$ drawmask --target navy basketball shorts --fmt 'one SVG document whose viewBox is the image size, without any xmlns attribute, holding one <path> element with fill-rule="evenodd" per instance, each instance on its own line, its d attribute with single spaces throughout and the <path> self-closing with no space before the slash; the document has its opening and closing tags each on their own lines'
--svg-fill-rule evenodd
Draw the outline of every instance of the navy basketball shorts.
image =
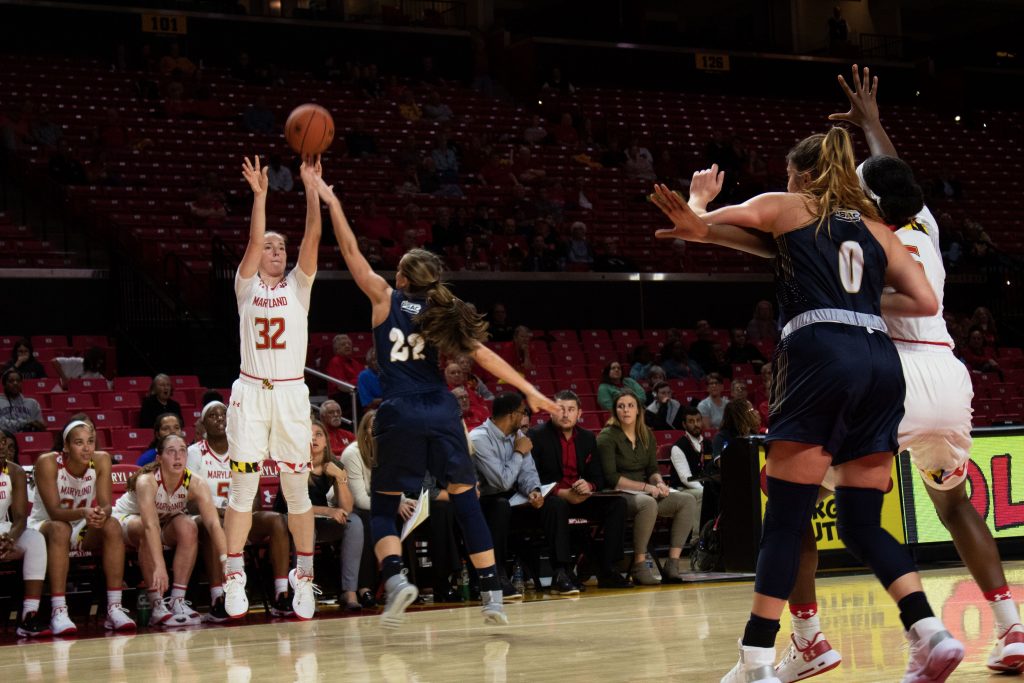
<svg viewBox="0 0 1024 683">
<path fill-rule="evenodd" d="M 373 491 L 414 493 L 421 490 L 425 475 L 429 471 L 443 488 L 448 483 L 474 485 L 478 482 L 475 469 L 470 457 L 467 438 L 456 399 L 448 390 L 441 390 L 395 396 L 382 402 L 377 411 L 374 423 L 377 456 L 371 479 Z"/>
<path fill-rule="evenodd" d="M 890 338 L 885 334 L 862 327 L 835 323 L 816 323 L 804 327 L 786 337 L 777 348 L 773 360 L 768 441 L 781 440 L 820 445 L 832 456 L 832 464 L 836 465 L 878 452 L 896 452 L 898 448 L 898 429 L 904 414 L 905 381 L 898 352 Z"/>
</svg>

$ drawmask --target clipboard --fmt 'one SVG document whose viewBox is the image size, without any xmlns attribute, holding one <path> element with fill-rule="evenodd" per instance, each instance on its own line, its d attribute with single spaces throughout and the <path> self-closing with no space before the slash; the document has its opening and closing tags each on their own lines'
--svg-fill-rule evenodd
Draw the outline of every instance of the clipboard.
<svg viewBox="0 0 1024 683">
<path fill-rule="evenodd" d="M 415 508 L 412 515 L 404 524 L 401 532 L 400 541 L 404 541 L 414 529 L 429 517 L 429 494 L 427 489 L 422 489 L 421 494 L 417 501 Z"/>
</svg>

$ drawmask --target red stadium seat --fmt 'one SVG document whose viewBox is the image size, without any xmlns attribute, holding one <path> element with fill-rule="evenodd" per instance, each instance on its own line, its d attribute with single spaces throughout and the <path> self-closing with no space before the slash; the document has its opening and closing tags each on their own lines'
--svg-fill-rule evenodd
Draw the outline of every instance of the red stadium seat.
<svg viewBox="0 0 1024 683">
<path fill-rule="evenodd" d="M 191 389 L 200 387 L 198 376 L 190 375 L 181 375 L 179 376 L 175 376 L 171 378 L 172 384 L 175 390 L 182 389 Z"/>
<path fill-rule="evenodd" d="M 92 347 L 103 348 L 110 348 L 111 344 L 108 337 L 101 335 L 73 335 L 71 345 L 76 351 L 83 352 Z"/>
<path fill-rule="evenodd" d="M 679 430 L 662 430 L 654 432 L 659 444 L 673 444 L 681 438 L 686 432 Z"/>
<path fill-rule="evenodd" d="M 48 430 L 60 432 L 67 423 L 72 413 L 64 411 L 47 410 L 43 412 L 43 421 Z"/>
<path fill-rule="evenodd" d="M 49 432 L 22 432 L 16 434 L 16 438 L 19 452 L 19 458 L 22 464 L 28 463 L 34 464 L 39 455 L 53 450 L 55 439 L 54 434 Z"/>
<path fill-rule="evenodd" d="M 68 380 L 68 393 L 75 393 L 100 392 L 105 392 L 109 390 L 108 382 L 103 379 L 92 379 L 78 378 Z"/>
<path fill-rule="evenodd" d="M 46 349 L 54 347 L 66 347 L 68 343 L 67 337 L 62 335 L 37 335 L 31 337 L 31 343 L 34 350 Z"/>
<path fill-rule="evenodd" d="M 146 430 L 138 428 L 128 427 L 122 427 L 118 428 L 111 428 L 111 445 L 112 449 L 122 452 L 134 449 L 144 450 L 148 448 L 153 439 L 153 434 L 152 430 Z"/>
<path fill-rule="evenodd" d="M 142 400 L 138 392 L 132 391 L 123 392 L 121 391 L 113 391 L 99 394 L 99 408 L 106 410 L 131 409 L 136 409 L 140 407 Z"/>
<path fill-rule="evenodd" d="M 133 376 L 131 377 L 118 377 L 113 380 L 113 390 L 119 392 L 140 391 L 148 393 L 153 379 L 146 377 Z"/>
<path fill-rule="evenodd" d="M 48 401 L 51 409 L 72 412 L 87 411 L 96 407 L 95 395 L 87 393 L 82 394 L 60 393 L 48 394 Z"/>
<path fill-rule="evenodd" d="M 51 378 L 35 378 L 33 379 L 25 379 L 22 383 L 22 390 L 24 394 L 35 397 L 43 393 L 48 393 L 58 386 L 58 380 Z"/>
<path fill-rule="evenodd" d="M 97 427 L 112 428 L 130 426 L 126 424 L 124 412 L 119 409 L 113 409 L 109 410 L 103 409 L 99 409 L 91 414 L 91 419 Z"/>
</svg>

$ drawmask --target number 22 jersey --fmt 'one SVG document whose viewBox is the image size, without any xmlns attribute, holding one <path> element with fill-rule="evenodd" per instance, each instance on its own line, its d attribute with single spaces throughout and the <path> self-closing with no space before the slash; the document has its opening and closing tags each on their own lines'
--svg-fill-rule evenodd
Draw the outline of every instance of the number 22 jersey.
<svg viewBox="0 0 1024 683">
<path fill-rule="evenodd" d="M 239 326 L 241 345 L 241 371 L 252 378 L 274 380 L 302 379 L 304 375 L 308 338 L 308 316 L 313 278 L 297 267 L 289 272 L 286 278 L 274 287 L 268 287 L 257 274 L 250 278 L 242 278 L 237 272 L 234 285 L 240 321 Z"/>
<path fill-rule="evenodd" d="M 408 297 L 400 290 L 396 289 L 392 292 L 390 310 L 387 319 L 374 328 L 373 332 L 381 378 L 382 391 L 384 399 L 397 395 L 444 389 L 446 385 L 440 370 L 437 350 L 424 339 L 414 318 L 428 307 L 427 299 Z"/>
</svg>

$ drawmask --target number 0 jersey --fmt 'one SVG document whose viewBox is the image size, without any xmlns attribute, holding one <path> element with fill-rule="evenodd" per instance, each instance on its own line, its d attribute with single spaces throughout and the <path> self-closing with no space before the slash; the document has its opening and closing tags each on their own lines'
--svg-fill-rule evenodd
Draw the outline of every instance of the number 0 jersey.
<svg viewBox="0 0 1024 683">
<path fill-rule="evenodd" d="M 240 321 L 241 359 L 241 372 L 253 378 L 272 380 L 302 379 L 304 375 L 308 337 L 308 315 L 313 277 L 308 276 L 297 266 L 276 286 L 268 287 L 257 274 L 250 278 L 242 278 L 237 272 L 234 283 Z"/>
<path fill-rule="evenodd" d="M 776 237 L 778 253 L 775 264 L 775 277 L 783 325 L 799 314 L 816 309 L 841 309 L 865 314 L 880 315 L 880 298 L 883 290 L 887 259 L 884 250 L 861 219 L 859 212 L 843 210 L 835 212 L 818 230 L 817 221 Z"/>
<path fill-rule="evenodd" d="M 400 290 L 396 289 L 392 292 L 390 309 L 387 319 L 373 330 L 374 339 L 380 371 L 383 399 L 398 395 L 446 388 L 439 366 L 438 353 L 419 333 L 419 326 L 414 320 L 428 305 L 425 299 L 408 297 Z"/>
</svg>

